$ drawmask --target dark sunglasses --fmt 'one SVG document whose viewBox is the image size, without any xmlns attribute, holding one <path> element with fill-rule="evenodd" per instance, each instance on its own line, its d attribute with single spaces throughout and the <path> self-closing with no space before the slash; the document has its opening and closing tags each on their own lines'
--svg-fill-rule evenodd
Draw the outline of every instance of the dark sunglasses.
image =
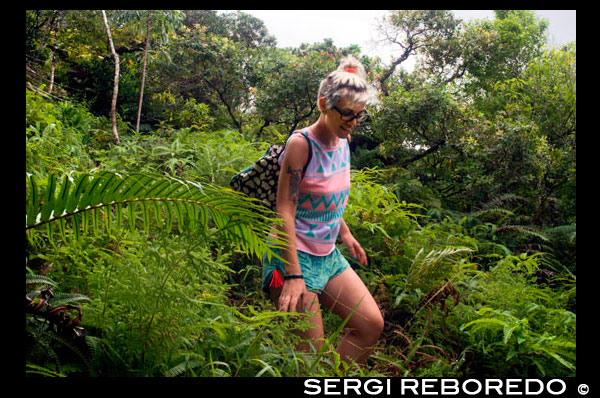
<svg viewBox="0 0 600 398">
<path fill-rule="evenodd" d="M 331 107 L 336 110 L 340 115 L 342 121 L 349 122 L 355 119 L 355 118 L 360 122 L 364 122 L 369 120 L 370 116 L 366 110 L 364 110 L 358 113 L 359 114 L 355 114 L 352 112 L 343 112 L 335 106 Z"/>
</svg>

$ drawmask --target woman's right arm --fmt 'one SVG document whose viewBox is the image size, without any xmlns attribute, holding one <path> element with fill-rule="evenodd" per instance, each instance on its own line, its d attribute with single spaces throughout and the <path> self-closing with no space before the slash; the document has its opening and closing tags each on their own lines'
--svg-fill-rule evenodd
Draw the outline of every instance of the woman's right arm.
<svg viewBox="0 0 600 398">
<path fill-rule="evenodd" d="M 301 274 L 301 269 L 298 260 L 296 248 L 295 218 L 303 169 L 308 159 L 308 144 L 304 138 L 296 136 L 288 142 L 282 163 L 278 182 L 277 201 L 276 205 L 278 216 L 283 219 L 283 225 L 279 227 L 287 236 L 288 243 L 286 247 L 282 249 L 282 256 L 286 260 L 285 269 L 286 275 L 294 275 Z M 289 312 L 297 310 L 296 305 L 306 291 L 306 287 L 303 279 L 290 279 L 285 281 L 279 299 L 279 310 Z"/>
</svg>

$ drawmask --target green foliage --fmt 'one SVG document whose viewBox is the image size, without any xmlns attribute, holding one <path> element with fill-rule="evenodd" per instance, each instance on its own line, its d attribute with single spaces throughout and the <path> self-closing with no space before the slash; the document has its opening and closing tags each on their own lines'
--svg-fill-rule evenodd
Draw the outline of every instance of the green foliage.
<svg viewBox="0 0 600 398">
<path fill-rule="evenodd" d="M 257 66 L 264 76 L 256 88 L 256 109 L 259 116 L 265 121 L 265 125 L 276 124 L 284 124 L 290 133 L 301 125 L 307 125 L 317 119 L 319 112 L 316 99 L 320 82 L 325 75 L 336 68 L 342 55 L 342 50 L 336 48 L 330 42 L 328 48 L 323 48 L 328 44 L 326 40 L 322 45 L 318 44 L 302 47 L 294 53 L 280 49 L 271 49 Z"/>
<path fill-rule="evenodd" d="M 31 91 L 27 91 L 26 96 L 26 169 L 38 173 L 39 177 L 44 176 L 48 173 L 82 168 L 83 169 L 92 167 L 93 163 L 86 149 L 86 143 L 90 141 L 89 132 L 98 127 L 98 123 L 83 107 L 66 102 L 51 103 Z"/>
<path fill-rule="evenodd" d="M 469 301 L 479 308 L 473 319 L 460 327 L 469 332 L 469 338 L 481 353 L 482 358 L 481 367 L 492 369 L 499 375 L 510 374 L 516 369 L 525 374 L 540 374 L 547 377 L 559 374 L 575 375 L 575 337 L 576 315 L 565 308 L 566 304 L 562 288 L 557 291 L 530 283 L 531 278 L 539 266 L 538 255 L 528 256 L 523 254 L 519 256 L 508 256 L 500 261 L 488 274 L 479 274 L 470 282 L 475 293 Z M 502 367 L 491 364 L 499 361 L 503 363 Z"/>
<path fill-rule="evenodd" d="M 160 133 L 171 134 L 175 129 L 188 128 L 199 131 L 204 131 L 210 129 L 214 122 L 214 118 L 209 115 L 209 107 L 205 104 L 198 104 L 194 98 L 189 98 L 184 101 L 180 98 L 176 98 L 169 92 L 165 92 L 153 95 L 153 98 L 157 103 L 154 105 L 156 113 L 160 109 L 156 116 L 160 119 L 159 128 Z"/>
<path fill-rule="evenodd" d="M 394 273 L 406 263 L 406 258 L 404 254 L 406 235 L 418 225 L 417 220 L 423 207 L 412 203 L 401 202 L 394 193 L 394 187 L 387 187 L 377 183 L 376 178 L 381 178 L 383 172 L 376 169 L 364 169 L 351 172 L 352 188 L 344 217 L 345 221 L 355 236 L 360 241 L 367 241 L 371 243 L 364 246 L 371 263 L 378 264 L 374 267 Z"/>
<path fill-rule="evenodd" d="M 52 240 L 53 233 L 52 222 L 58 224 L 62 239 L 66 239 L 66 218 L 72 219 L 72 230 L 77 238 L 82 231 L 97 233 L 102 218 L 109 232 L 113 222 L 117 229 L 121 228 L 123 221 L 123 213 L 127 211 L 130 230 L 134 231 L 136 227 L 136 216 L 141 213 L 144 228 L 148 233 L 152 211 L 157 221 L 165 218 L 167 232 L 171 230 L 174 219 L 179 232 L 186 228 L 208 236 L 208 222 L 216 226 L 224 238 L 229 239 L 247 253 L 260 257 L 268 247 L 261 238 L 267 233 L 269 220 L 260 215 L 256 211 L 258 205 L 229 190 L 205 184 L 200 184 L 171 177 L 161 177 L 157 175 L 132 174 L 126 175 L 102 171 L 96 174 L 79 174 L 75 180 L 66 175 L 61 183 L 53 173 L 49 175 L 45 188 L 39 187 L 33 176 L 29 175 L 27 179 L 27 204 L 26 231 L 47 224 L 48 239 Z"/>
<path fill-rule="evenodd" d="M 88 335 L 80 347 L 31 315 L 26 318 L 27 357 L 26 374 L 33 377 L 96 376 L 301 376 L 570 377 L 576 374 L 576 44 L 544 50 L 542 46 L 547 23 L 526 10 L 497 10 L 493 20 L 458 21 L 448 10 L 392 11 L 379 28 L 384 40 L 404 51 L 390 66 L 363 55 L 357 45 L 339 49 L 331 39 L 281 50 L 259 19 L 241 12 L 151 10 L 150 47 L 140 134 L 130 128 L 137 115 L 147 11 L 113 10 L 108 13 L 122 64 L 117 114 L 121 145 L 114 145 L 108 113 L 112 91 L 113 57 L 107 57 L 106 32 L 97 10 L 67 10 L 62 13 L 56 56 L 55 85 L 62 100 L 42 97 L 46 84 L 33 80 L 26 95 L 26 279 L 28 296 L 40 304 L 42 287 L 53 287 L 55 305 L 77 304 L 83 308 L 82 324 Z M 326 309 L 323 314 L 327 340 L 321 350 L 301 354 L 294 349 L 300 338 L 292 332 L 309 326 L 304 314 L 279 313 L 260 289 L 260 256 L 267 251 L 264 239 L 274 220 L 257 213 L 255 203 L 226 188 L 232 175 L 263 154 L 269 143 L 284 142 L 289 132 L 317 120 L 317 85 L 345 53 L 362 60 L 370 80 L 381 88 L 379 103 L 369 110 L 373 122 L 360 125 L 352 135 L 352 187 L 344 219 L 369 256 L 368 268 L 349 260 L 373 294 L 388 325 L 366 366 L 342 362 L 334 347 L 345 331 L 345 322 Z M 27 10 L 26 17 L 28 78 L 50 76 L 56 10 Z M 422 55 L 413 72 L 395 69 L 411 54 Z"/>
<path fill-rule="evenodd" d="M 47 314 L 50 308 L 58 308 L 65 305 L 91 300 L 85 295 L 54 292 L 47 298 L 41 295 L 42 289 L 58 289 L 58 284 L 53 280 L 43 275 L 28 273 L 26 277 L 27 297 L 31 299 L 33 307 L 39 307 L 40 311 L 26 311 L 26 330 L 25 334 L 26 344 L 26 374 L 49 377 L 65 377 L 69 375 L 79 375 L 84 374 L 88 371 L 90 366 L 85 344 L 82 346 L 82 339 L 77 340 L 72 337 L 62 334 L 56 325 L 50 322 L 49 318 L 45 318 L 41 315 Z"/>
</svg>

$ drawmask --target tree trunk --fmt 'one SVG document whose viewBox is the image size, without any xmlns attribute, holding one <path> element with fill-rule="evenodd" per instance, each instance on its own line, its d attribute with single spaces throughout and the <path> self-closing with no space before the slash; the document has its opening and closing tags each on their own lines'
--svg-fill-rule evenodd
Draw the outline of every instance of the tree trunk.
<svg viewBox="0 0 600 398">
<path fill-rule="evenodd" d="M 52 54 L 52 63 L 51 68 L 50 83 L 48 93 L 52 93 L 54 82 L 55 68 L 56 56 L 56 52 L 59 29 L 61 21 L 63 11 L 59 11 L 57 16 L 56 25 L 54 33 L 54 40 Z"/>
<path fill-rule="evenodd" d="M 40 42 L 39 49 L 40 53 L 42 51 L 45 41 L 46 36 L 49 28 L 52 24 L 51 18 L 49 17 L 47 17 L 44 21 L 41 26 L 45 27 L 44 28 Z"/>
<path fill-rule="evenodd" d="M 142 78 L 140 95 L 139 102 L 137 119 L 136 126 L 136 132 L 139 132 L 139 128 L 141 115 L 142 103 L 143 98 L 145 81 L 146 73 L 147 57 L 149 42 L 149 32 L 150 14 L 150 10 L 147 11 L 146 35 L 144 52 L 143 65 Z"/>
<path fill-rule="evenodd" d="M 116 104 L 118 92 L 119 70 L 119 56 L 115 50 L 112 38 L 105 11 L 101 10 L 104 23 L 107 33 L 110 49 L 115 60 L 114 90 L 113 95 L 111 106 L 112 126 L 113 135 L 117 144 L 120 145 L 120 142 L 117 130 L 116 119 Z"/>
</svg>

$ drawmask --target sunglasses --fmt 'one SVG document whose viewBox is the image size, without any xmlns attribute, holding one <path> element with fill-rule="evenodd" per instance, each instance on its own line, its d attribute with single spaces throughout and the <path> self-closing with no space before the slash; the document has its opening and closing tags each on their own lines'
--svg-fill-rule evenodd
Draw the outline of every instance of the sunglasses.
<svg viewBox="0 0 600 398">
<path fill-rule="evenodd" d="M 360 122 L 364 122 L 369 120 L 370 116 L 366 110 L 364 110 L 358 113 L 359 114 L 355 114 L 352 112 L 344 112 L 339 109 L 335 106 L 331 107 L 336 110 L 340 115 L 342 121 L 349 122 L 355 119 L 355 118 Z"/>
</svg>

